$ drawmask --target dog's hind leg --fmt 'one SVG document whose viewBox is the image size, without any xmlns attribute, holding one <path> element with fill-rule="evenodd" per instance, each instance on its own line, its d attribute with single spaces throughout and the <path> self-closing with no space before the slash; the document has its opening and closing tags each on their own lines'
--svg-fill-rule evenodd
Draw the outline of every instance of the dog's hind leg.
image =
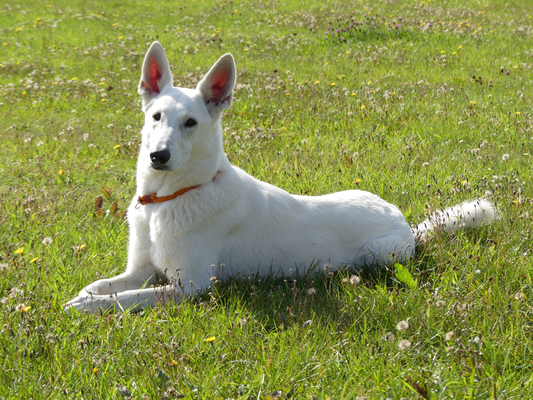
<svg viewBox="0 0 533 400">
<path fill-rule="evenodd" d="M 397 232 L 393 232 L 383 237 L 367 242 L 363 247 L 364 251 L 354 262 L 355 265 L 393 265 L 396 261 L 403 262 L 411 257 L 415 251 L 414 235 L 407 229 L 403 229 Z"/>
</svg>

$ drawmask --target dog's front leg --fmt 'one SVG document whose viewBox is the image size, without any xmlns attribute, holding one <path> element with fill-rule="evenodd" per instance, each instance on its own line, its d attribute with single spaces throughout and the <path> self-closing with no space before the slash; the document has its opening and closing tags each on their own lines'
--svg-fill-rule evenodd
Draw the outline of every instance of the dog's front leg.
<svg viewBox="0 0 533 400">
<path fill-rule="evenodd" d="M 77 296 L 98 295 L 109 295 L 130 290 L 140 289 L 144 286 L 149 285 L 156 284 L 158 280 L 158 277 L 153 266 L 152 268 L 148 267 L 148 268 L 137 269 L 132 271 L 128 270 L 123 273 L 111 278 L 101 279 L 94 282 L 85 287 Z"/>
<path fill-rule="evenodd" d="M 156 284 L 159 277 L 156 274 L 156 269 L 150 257 L 150 252 L 151 242 L 145 233 L 149 230 L 145 222 L 135 217 L 136 208 L 129 207 L 128 214 L 129 212 L 130 233 L 127 264 L 125 272 L 114 277 L 98 280 L 90 284 L 80 291 L 77 297 L 82 297 L 98 295 L 113 295 L 123 291 L 140 289 L 145 285 Z"/>
<path fill-rule="evenodd" d="M 70 301 L 64 305 L 64 311 L 69 314 L 72 308 L 76 309 L 80 312 L 88 313 L 109 312 L 107 311 L 123 312 L 127 310 L 134 311 L 139 311 L 146 308 L 152 308 L 160 304 L 164 304 L 170 302 L 178 302 L 181 298 L 191 294 L 196 294 L 198 289 L 202 289 L 209 286 L 209 279 L 194 285 L 191 280 L 187 285 L 178 286 L 173 282 L 163 286 L 145 289 L 128 290 L 109 295 L 80 295 Z"/>
<path fill-rule="evenodd" d="M 78 312 L 90 313 L 107 312 L 112 311 L 119 312 L 123 312 L 127 310 L 135 311 L 156 306 L 158 304 L 163 304 L 170 301 L 177 301 L 180 295 L 179 289 L 174 285 L 169 284 L 164 286 L 146 289 L 128 290 L 116 294 L 106 295 L 80 295 L 66 303 L 64 309 L 66 313 L 70 314 L 72 308 L 76 308 Z"/>
<path fill-rule="evenodd" d="M 77 308 L 80 312 L 84 310 L 89 303 L 90 312 L 94 312 L 99 308 L 106 310 L 112 305 L 116 303 L 117 295 L 131 291 L 138 291 L 145 285 L 155 284 L 157 280 L 153 269 L 144 269 L 140 271 L 127 271 L 117 276 L 111 278 L 98 280 L 85 287 L 76 297 L 63 305 L 65 312 L 69 313 L 71 307 Z"/>
</svg>

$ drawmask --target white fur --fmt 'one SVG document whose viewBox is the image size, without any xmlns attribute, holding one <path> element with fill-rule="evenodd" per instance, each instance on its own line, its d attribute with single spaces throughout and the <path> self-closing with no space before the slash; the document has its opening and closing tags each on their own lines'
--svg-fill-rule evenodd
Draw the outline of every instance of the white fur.
<svg viewBox="0 0 533 400">
<path fill-rule="evenodd" d="M 128 210 L 128 220 L 130 227 L 129 249 L 126 271 L 118 276 L 93 282 L 64 306 L 68 313 L 72 307 L 87 312 L 113 308 L 122 309 L 152 307 L 162 301 L 174 300 L 180 295 L 187 295 L 209 286 L 211 277 L 277 273 L 287 276 L 291 270 L 303 272 L 313 266 L 328 264 L 332 270 L 351 265 L 391 263 L 393 258 L 402 261 L 415 254 L 415 234 L 423 238 L 432 230 L 442 229 L 452 232 L 459 228 L 479 226 L 494 220 L 494 207 L 486 200 L 468 203 L 449 209 L 419 225 L 413 232 L 398 208 L 375 195 L 364 191 L 352 190 L 316 197 L 291 195 L 283 190 L 254 178 L 228 161 L 223 151 L 222 129 L 220 122 L 222 110 L 231 106 L 231 96 L 236 74 L 233 58 L 228 54 L 220 59 L 195 89 L 172 88 L 172 77 L 163 48 L 156 41 L 150 48 L 146 56 L 139 88 L 146 116 L 137 168 L 137 192 Z M 137 196 L 155 193 L 159 196 L 170 195 L 180 189 L 197 185 L 202 185 L 168 202 L 138 205 Z M 171 153 L 163 171 L 154 169 L 150 154 L 165 150 Z M 154 81 L 150 65 L 156 65 L 161 75 L 160 81 Z M 142 288 L 156 283 L 160 277 L 168 284 L 152 288 Z M 184 126 L 191 117 L 198 123 L 192 127 Z M 160 120 L 156 121 L 153 116 L 159 112 Z"/>
</svg>

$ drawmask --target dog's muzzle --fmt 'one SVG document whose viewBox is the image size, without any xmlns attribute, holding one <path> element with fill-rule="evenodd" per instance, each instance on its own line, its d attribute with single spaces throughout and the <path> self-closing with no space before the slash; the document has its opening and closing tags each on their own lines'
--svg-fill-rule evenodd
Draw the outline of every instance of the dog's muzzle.
<svg viewBox="0 0 533 400">
<path fill-rule="evenodd" d="M 169 150 L 163 150 L 159 151 L 150 153 L 151 167 L 157 170 L 166 170 L 169 168 L 166 165 L 170 159 L 171 155 Z"/>
</svg>

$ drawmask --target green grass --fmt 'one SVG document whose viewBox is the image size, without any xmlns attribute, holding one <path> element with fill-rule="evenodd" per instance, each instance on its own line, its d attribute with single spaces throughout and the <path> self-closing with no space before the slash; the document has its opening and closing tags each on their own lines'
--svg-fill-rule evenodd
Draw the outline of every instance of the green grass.
<svg viewBox="0 0 533 400">
<path fill-rule="evenodd" d="M 117 386 L 126 387 L 132 398 L 310 398 L 520 399 L 532 397 L 532 333 L 531 190 L 533 22 L 530 2 L 494 0 L 361 2 L 218 2 L 197 0 L 188 2 L 4 2 L 1 7 L 0 100 L 0 342 L 1 353 L 0 398 L 122 398 Z M 410 223 L 420 223 L 430 210 L 489 195 L 498 205 L 502 217 L 491 226 L 454 236 L 434 236 L 407 266 L 416 281 L 415 289 L 403 284 L 391 271 L 380 275 L 362 274 L 361 284 L 349 284 L 350 273 L 326 276 L 319 265 L 315 274 L 284 279 L 248 277 L 226 281 L 198 297 L 135 315 L 66 316 L 60 306 L 93 281 L 125 270 L 128 230 L 122 215 L 135 190 L 134 171 L 143 118 L 136 89 L 144 53 L 156 38 L 165 46 L 177 86 L 193 87 L 222 53 L 231 52 L 237 61 L 238 77 L 233 108 L 224 115 L 225 149 L 231 162 L 253 175 L 296 194 L 318 195 L 353 188 L 371 191 L 399 206 Z M 105 216 L 96 217 L 93 204 L 99 195 L 104 197 Z M 408 329 L 397 330 L 399 321 L 408 321 Z"/>
</svg>

